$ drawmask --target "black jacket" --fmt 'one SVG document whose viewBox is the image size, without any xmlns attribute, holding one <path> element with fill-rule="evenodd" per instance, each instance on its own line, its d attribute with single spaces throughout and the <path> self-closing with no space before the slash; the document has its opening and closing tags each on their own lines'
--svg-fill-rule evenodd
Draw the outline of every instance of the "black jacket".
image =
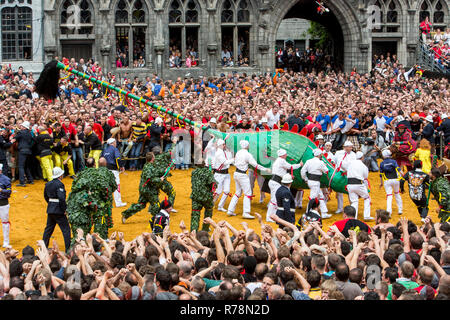
<svg viewBox="0 0 450 320">
<path fill-rule="evenodd" d="M 47 133 L 42 133 L 35 137 L 34 140 L 36 144 L 36 150 L 37 154 L 41 157 L 52 155 L 51 149 L 53 146 L 53 138 Z"/>
<path fill-rule="evenodd" d="M 47 209 L 47 214 L 65 214 L 67 205 L 66 204 L 66 193 L 64 184 L 58 179 L 54 179 L 51 181 L 46 183 L 44 190 L 44 198 L 48 204 Z"/>
<path fill-rule="evenodd" d="M 18 149 L 19 153 L 31 155 L 32 154 L 33 140 L 30 130 L 25 129 L 17 132 L 18 133 L 14 136 L 18 144 Z"/>
<path fill-rule="evenodd" d="M 433 123 L 429 123 L 423 128 L 422 132 L 423 138 L 427 139 L 430 143 L 434 143 L 434 127 Z"/>
<path fill-rule="evenodd" d="M 288 222 L 295 224 L 295 201 L 289 188 L 283 185 L 278 188 L 276 195 L 276 199 L 278 210 L 277 208 L 276 215 L 282 219 Z"/>
<path fill-rule="evenodd" d="M 87 136 L 86 136 L 84 141 L 85 143 L 85 151 L 87 152 L 90 150 L 102 150 L 102 143 L 94 132 L 90 132 L 92 133 Z"/>
<path fill-rule="evenodd" d="M 287 122 L 290 130 L 296 123 L 298 126 L 299 130 L 302 130 L 305 125 L 304 121 L 299 117 L 298 118 L 293 115 L 291 115 L 287 120 Z"/>
<path fill-rule="evenodd" d="M 450 118 L 447 118 L 443 120 L 440 126 L 435 130 L 440 131 L 441 131 L 444 133 L 445 141 L 446 145 L 449 141 L 450 143 Z"/>
<path fill-rule="evenodd" d="M 67 153 L 69 156 L 72 155 L 72 148 L 69 143 L 65 146 L 62 145 L 59 141 L 55 147 L 53 147 L 53 152 L 54 152 L 59 155 L 61 155 L 63 153 L 67 152 Z"/>
<path fill-rule="evenodd" d="M 0 160 L 5 160 L 6 158 L 6 149 L 8 149 L 12 144 L 11 142 L 7 141 L 5 141 L 4 137 L 0 135 Z"/>
</svg>

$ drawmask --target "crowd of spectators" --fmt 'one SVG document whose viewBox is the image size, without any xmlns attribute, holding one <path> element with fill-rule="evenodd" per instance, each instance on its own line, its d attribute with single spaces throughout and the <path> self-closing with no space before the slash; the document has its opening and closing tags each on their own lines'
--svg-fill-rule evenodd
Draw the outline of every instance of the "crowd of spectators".
<svg viewBox="0 0 450 320">
<path fill-rule="evenodd" d="M 76 245 L 66 253 L 59 250 L 56 241 L 48 250 L 40 240 L 34 250 L 30 245 L 22 249 L 22 255 L 14 247 L 0 252 L 0 296 L 4 299 L 70 299 L 133 300 L 146 299 L 169 300 L 173 299 L 268 300 L 290 299 L 355 300 L 441 300 L 450 297 L 450 252 L 448 248 L 450 225 L 446 223 L 433 223 L 429 216 L 420 227 L 403 218 L 395 226 L 389 223 L 389 215 L 384 210 L 377 212 L 376 226 L 365 230 L 341 230 L 335 225 L 325 232 L 317 223 L 311 223 L 303 230 L 282 220 L 278 229 L 262 223 L 260 215 L 261 233 L 253 231 L 243 221 L 241 230 L 236 229 L 227 222 L 207 220 L 215 228 L 211 235 L 202 231 L 189 233 L 182 222 L 179 235 L 166 228 L 162 237 L 146 233 L 126 242 L 122 233 L 113 233 L 109 239 L 101 239 L 97 234 L 78 234 Z M 447 119 L 450 91 L 448 79 L 430 79 L 406 70 L 395 56 L 374 58 L 375 68 L 368 73 L 329 71 L 291 71 L 252 75 L 232 73 L 218 77 L 196 79 L 188 77 L 164 81 L 155 75 L 140 79 L 117 79 L 110 73 L 106 73 L 93 61 L 61 60 L 77 70 L 83 71 L 198 122 L 228 132 L 296 124 L 332 143 L 332 150 L 338 150 L 346 139 L 354 141 L 354 151 L 373 149 L 368 157 L 377 159 L 379 150 L 392 142 L 392 136 L 398 122 L 407 123 L 417 140 L 428 139 L 433 146 L 440 144 L 438 132 L 442 132 L 445 145 L 450 142 L 450 126 Z M 0 162 L 12 168 L 2 173 L 15 177 L 20 176 L 27 184 L 43 176 L 32 142 L 26 149 L 17 137 L 28 131 L 32 138 L 43 132 L 50 133 L 54 139 L 67 139 L 71 146 L 75 171 L 84 170 L 83 158 L 93 148 L 83 148 L 91 135 L 97 136 L 101 145 L 111 137 L 117 138 L 123 158 L 133 158 L 126 164 L 129 170 L 141 169 L 140 156 L 156 147 L 166 151 L 172 146 L 171 133 L 177 129 L 186 130 L 193 138 L 200 130 L 142 105 L 73 76 L 62 73 L 59 98 L 49 102 L 34 93 L 34 75 L 20 68 L 16 71 L 3 64 L 0 73 Z M 188 155 L 177 160 L 178 168 L 185 168 L 191 164 L 192 140 L 177 141 L 176 152 Z M 349 206 L 344 209 L 344 219 L 354 219 L 354 210 Z"/>
<path fill-rule="evenodd" d="M 340 68 L 335 62 L 332 55 L 325 54 L 322 49 L 315 49 L 308 47 L 301 52 L 299 48 L 295 48 L 291 45 L 276 49 L 276 66 L 279 68 L 291 70 L 295 72 L 306 72 L 310 73 L 314 70 L 328 72 L 333 69 L 336 70 Z"/>
<path fill-rule="evenodd" d="M 316 221 L 301 231 L 295 226 L 283 220 L 277 230 L 262 222 L 261 216 L 257 214 L 261 227 L 261 233 L 253 231 L 244 221 L 237 230 L 225 220 L 217 222 L 210 218 L 204 220 L 215 228 L 210 235 L 206 231 L 189 232 L 182 220 L 180 224 L 181 233 L 173 233 L 167 226 L 161 236 L 145 232 L 128 242 L 122 232 L 113 232 L 108 239 L 102 239 L 96 234 L 84 234 L 79 228 L 74 246 L 66 252 L 60 250 L 56 241 L 48 249 L 41 239 L 35 248 L 28 246 L 19 251 L 13 248 L 0 251 L 0 299 L 5 300 L 448 300 L 450 296 L 450 252 L 448 248 L 450 225 L 446 223 L 433 223 L 429 217 L 421 228 L 403 217 L 395 226 L 389 223 L 389 213 L 379 209 L 375 227 L 365 230 L 339 229 L 335 223 L 326 233 Z M 354 207 L 348 206 L 343 209 L 347 219 L 354 219 Z"/>
<path fill-rule="evenodd" d="M 440 67 L 447 72 L 450 72 L 450 28 L 446 28 L 445 32 L 439 28 L 435 28 L 432 32 L 432 24 L 428 20 L 427 16 L 424 21 L 420 24 L 420 28 L 422 33 L 422 39 L 423 45 L 428 52 L 429 56 L 433 58 Z"/>
</svg>

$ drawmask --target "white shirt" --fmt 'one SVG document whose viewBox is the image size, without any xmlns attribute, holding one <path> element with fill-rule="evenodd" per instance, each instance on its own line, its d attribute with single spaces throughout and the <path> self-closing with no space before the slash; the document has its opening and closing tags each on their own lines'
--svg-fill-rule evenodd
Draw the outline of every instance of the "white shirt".
<svg viewBox="0 0 450 320">
<path fill-rule="evenodd" d="M 301 176 L 304 181 L 308 181 L 307 175 L 306 174 L 308 173 L 316 175 L 321 175 L 325 173 L 326 174 L 328 173 L 328 169 L 325 164 L 325 163 L 320 160 L 319 158 L 315 157 L 314 158 L 307 160 L 301 170 Z"/>
<path fill-rule="evenodd" d="M 364 180 L 368 179 L 369 172 L 367 166 L 360 160 L 353 160 L 349 162 L 349 163 L 347 171 L 347 178 L 354 178 L 365 181 Z"/>
<path fill-rule="evenodd" d="M 234 160 L 232 157 L 231 152 L 227 151 L 225 151 L 221 148 L 218 148 L 215 153 L 215 155 L 213 165 L 213 169 L 218 170 L 223 170 L 228 169 L 233 162 Z"/>
<path fill-rule="evenodd" d="M 214 141 L 214 139 L 210 139 L 205 149 L 205 162 L 208 166 L 209 164 L 209 162 L 213 163 L 215 156 L 216 151 L 216 147 Z"/>
<path fill-rule="evenodd" d="M 249 153 L 247 149 L 241 149 L 236 153 L 234 163 L 236 168 L 242 171 L 246 171 L 248 170 L 248 166 L 249 164 L 256 168 L 257 170 L 258 166 L 258 165 L 256 161 L 253 156 Z M 261 166 L 258 167 L 262 170 L 268 170 L 268 169 Z"/>
<path fill-rule="evenodd" d="M 268 121 L 268 123 L 267 121 L 268 126 L 272 128 L 274 125 L 274 124 L 278 123 L 280 116 L 280 114 L 279 113 L 275 114 L 274 115 L 272 109 L 271 109 L 266 113 L 266 117 Z"/>
<path fill-rule="evenodd" d="M 324 154 L 327 154 L 327 157 L 326 157 L 329 162 L 330 160 L 330 162 L 335 164 L 336 163 L 335 160 L 335 155 L 330 151 L 328 152 L 324 150 Z"/>
<path fill-rule="evenodd" d="M 334 158 L 337 168 L 341 167 L 340 168 L 340 171 L 347 171 L 348 163 L 348 162 L 352 160 L 356 160 L 356 155 L 352 150 L 351 152 L 347 154 L 345 151 L 346 150 L 338 150 L 335 155 L 335 160 Z"/>
<path fill-rule="evenodd" d="M 278 157 L 275 161 L 272 166 L 272 174 L 275 175 L 282 177 L 292 169 L 295 170 L 299 168 L 300 168 L 300 164 L 289 164 L 284 158 Z"/>
<path fill-rule="evenodd" d="M 354 126 L 356 122 L 357 121 L 347 117 L 345 120 L 346 120 L 346 124 L 345 124 L 344 128 L 341 129 L 341 133 L 345 133 L 349 131 Z"/>
</svg>

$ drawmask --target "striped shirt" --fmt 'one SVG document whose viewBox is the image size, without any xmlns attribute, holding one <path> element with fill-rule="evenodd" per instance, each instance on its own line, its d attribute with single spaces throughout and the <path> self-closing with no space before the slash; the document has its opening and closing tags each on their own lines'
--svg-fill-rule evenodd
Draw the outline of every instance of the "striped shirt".
<svg viewBox="0 0 450 320">
<path fill-rule="evenodd" d="M 132 125 L 132 139 L 141 140 L 145 137 L 147 131 L 146 124 L 142 122 L 140 125 L 138 125 L 134 122 Z"/>
</svg>

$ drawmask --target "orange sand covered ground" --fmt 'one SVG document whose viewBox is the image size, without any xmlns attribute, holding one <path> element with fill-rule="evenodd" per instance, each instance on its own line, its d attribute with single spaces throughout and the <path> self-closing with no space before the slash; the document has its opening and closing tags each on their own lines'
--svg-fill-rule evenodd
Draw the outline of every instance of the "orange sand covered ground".
<svg viewBox="0 0 450 320">
<path fill-rule="evenodd" d="M 10 201 L 11 244 L 14 248 L 20 250 L 27 245 L 36 246 L 36 241 L 42 238 L 47 219 L 46 210 L 46 203 L 43 196 L 44 181 L 38 181 L 33 185 L 29 185 L 25 188 L 15 187 L 15 182 L 12 187 L 13 191 Z M 146 209 L 129 218 L 124 225 L 121 221 L 121 212 L 127 208 L 138 199 L 138 188 L 141 171 L 127 172 L 120 175 L 122 196 L 122 201 L 127 202 L 127 206 L 123 208 L 113 208 L 113 216 L 114 226 L 109 232 L 117 231 L 124 232 L 125 240 L 130 241 L 143 232 L 150 232 L 149 221 L 150 216 Z M 179 211 L 171 215 L 170 225 L 172 232 L 180 232 L 179 224 L 182 219 L 189 228 L 190 224 L 191 204 L 190 194 L 191 190 L 191 168 L 189 171 L 173 170 L 172 175 L 169 179 L 175 188 L 176 193 L 175 208 Z M 375 209 L 386 209 L 386 195 L 383 187 L 379 187 L 379 175 L 375 173 L 370 173 L 372 208 L 372 217 L 375 217 Z M 404 208 L 403 215 L 417 224 L 421 226 L 420 217 L 415 206 L 407 193 L 409 187 L 405 186 L 406 191 L 402 196 Z M 235 227 L 241 229 L 242 215 L 242 196 L 236 209 L 237 217 L 227 217 L 226 213 L 214 210 L 213 219 L 217 221 L 226 219 Z M 256 196 L 252 202 L 252 212 L 258 212 L 265 219 L 269 197 L 268 193 L 262 204 L 258 203 L 259 197 L 259 189 L 256 183 L 255 190 Z M 329 226 L 336 221 L 342 219 L 342 214 L 334 214 L 332 218 L 324 220 L 324 230 L 328 230 Z M 429 213 L 434 221 L 438 221 L 436 212 L 437 204 L 431 197 Z M 328 204 L 329 213 L 333 213 L 338 209 L 334 191 Z M 61 248 L 64 243 L 60 229 L 56 226 L 52 239 L 56 239 Z M 245 219 L 249 226 L 257 232 L 261 231 L 257 219 L 251 220 Z M 394 198 L 393 205 L 393 212 L 391 222 L 395 224 L 400 220 Z M 67 195 L 69 194 L 73 180 L 66 177 L 63 181 L 66 187 Z M 361 199 L 358 215 L 361 219 L 363 215 L 363 204 Z M 304 213 L 305 209 L 297 209 L 296 220 Z M 348 197 L 344 195 L 344 206 L 349 204 Z M 230 191 L 234 192 L 235 186 L 233 178 Z M 308 198 L 309 190 L 305 190 L 304 199 Z M 305 199 L 302 205 L 306 207 L 307 201 Z M 160 198 L 165 199 L 162 192 Z M 374 222 L 368 224 L 373 226 Z"/>
</svg>

